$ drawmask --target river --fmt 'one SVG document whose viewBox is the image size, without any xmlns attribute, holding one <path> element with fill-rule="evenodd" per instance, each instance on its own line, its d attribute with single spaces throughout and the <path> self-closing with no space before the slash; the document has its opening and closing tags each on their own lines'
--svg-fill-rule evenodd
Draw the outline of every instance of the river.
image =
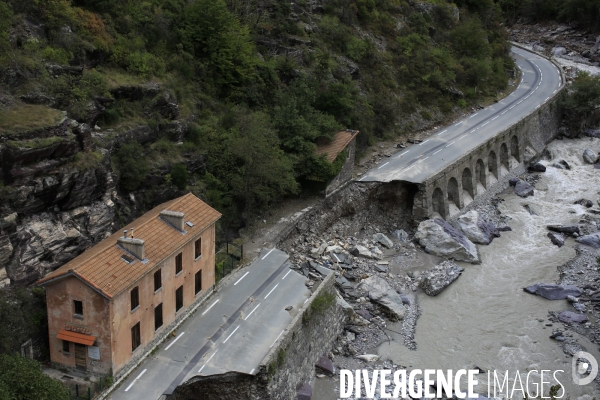
<svg viewBox="0 0 600 400">
<path fill-rule="evenodd" d="M 574 203 L 578 199 L 585 198 L 597 202 L 600 185 L 600 171 L 583 162 L 582 155 L 586 146 L 600 151 L 600 139 L 586 139 L 554 141 L 548 146 L 554 160 L 542 161 L 548 168 L 536 185 L 535 196 L 523 200 L 509 189 L 498 196 L 506 200 L 499 205 L 502 214 L 510 217 L 511 232 L 505 232 L 489 246 L 479 246 L 482 261 L 481 265 L 461 264 L 465 269 L 461 277 L 438 296 L 430 297 L 420 293 L 419 300 L 422 314 L 418 320 L 415 338 L 417 351 L 408 350 L 400 341 L 385 342 L 376 350 L 381 356 L 409 369 L 471 369 L 476 366 L 486 370 L 509 371 L 512 380 L 516 371 L 526 374 L 529 370 L 565 370 L 564 374 L 557 375 L 572 400 L 586 394 L 598 396 L 600 392 L 594 385 L 576 386 L 571 379 L 571 358 L 562 351 L 559 343 L 549 338 L 553 329 L 562 329 L 562 323 L 548 328 L 548 311 L 574 310 L 566 301 L 551 301 L 525 293 L 521 288 L 538 282 L 556 282 L 558 275 L 556 267 L 575 256 L 575 239 L 568 239 L 562 248 L 555 247 L 547 237 L 546 224 L 576 224 L 587 209 Z M 333 382 L 316 379 L 315 390 L 317 400 L 334 399 L 338 396 L 332 392 Z M 573 332 L 574 338 L 600 361 L 598 347 L 585 338 Z M 548 166 L 561 159 L 567 160 L 572 170 L 562 170 Z M 532 215 L 523 207 L 528 204 L 538 215 Z M 487 386 L 480 386 L 479 393 L 487 393 Z"/>
</svg>

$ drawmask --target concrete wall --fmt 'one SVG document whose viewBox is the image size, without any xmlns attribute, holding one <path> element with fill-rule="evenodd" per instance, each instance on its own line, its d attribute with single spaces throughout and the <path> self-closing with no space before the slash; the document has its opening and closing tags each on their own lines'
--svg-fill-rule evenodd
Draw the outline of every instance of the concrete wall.
<svg viewBox="0 0 600 400">
<path fill-rule="evenodd" d="M 179 386 L 169 400 L 210 400 L 214 399 L 229 400 L 261 400 L 274 399 L 278 400 L 295 399 L 298 386 L 305 382 L 309 382 L 313 376 L 314 366 L 320 357 L 328 352 L 333 342 L 343 328 L 344 316 L 334 299 L 333 305 L 321 314 L 315 312 L 312 308 L 313 301 L 325 292 L 335 295 L 334 282 L 334 275 L 330 274 L 319 286 L 289 325 L 282 336 L 264 358 L 257 369 L 256 375 L 234 372 L 209 376 L 198 376 Z"/>
<path fill-rule="evenodd" d="M 110 312 L 109 307 L 109 300 L 104 297 L 76 277 L 71 276 L 46 286 L 46 297 L 48 313 L 50 358 L 53 364 L 75 369 L 75 361 L 74 344 L 70 342 L 70 352 L 65 354 L 62 350 L 62 340 L 56 339 L 59 330 L 64 329 L 69 325 L 84 327 L 90 329 L 92 335 L 97 337 L 96 344 L 100 349 L 100 361 L 89 359 L 86 348 L 87 370 L 99 374 L 109 374 L 111 367 L 111 353 L 110 349 L 111 335 L 109 321 Z M 74 300 L 83 301 L 83 318 L 74 317 Z"/>
<path fill-rule="evenodd" d="M 355 157 L 356 141 L 355 137 L 351 142 L 346 148 L 348 154 L 346 159 L 338 175 L 330 182 L 326 188 L 325 195 L 327 197 L 339 190 L 353 178 Z"/>
<path fill-rule="evenodd" d="M 436 212 L 447 219 L 452 217 L 452 209 L 463 209 L 473 202 L 477 203 L 482 196 L 487 197 L 491 188 L 505 187 L 509 176 L 524 172 L 526 164 L 544 149 L 545 145 L 553 139 L 558 132 L 561 116 L 561 112 L 557 104 L 558 93 L 551 100 L 510 128 L 500 133 L 496 137 L 474 149 L 424 182 L 418 185 L 418 191 L 414 198 L 413 213 L 415 221 L 431 218 Z M 452 202 L 456 208 L 452 207 Z"/>
<path fill-rule="evenodd" d="M 133 361 L 137 362 L 147 351 L 149 347 L 153 347 L 169 332 L 172 325 L 182 318 L 186 311 L 212 291 L 215 283 L 215 228 L 213 224 L 200 234 L 191 238 L 182 248 L 174 250 L 173 254 L 142 277 L 128 289 L 117 296 L 113 300 L 113 314 L 112 321 L 114 334 L 113 339 L 113 369 L 116 377 L 122 374 Z M 141 345 L 133 351 L 131 341 L 131 328 L 140 321 Z M 155 332 L 154 308 L 162 303 L 163 312 L 163 325 Z M 176 313 L 175 306 L 175 291 L 183 285 L 184 301 L 183 307 Z M 134 287 L 138 287 L 140 304 L 136 310 L 131 311 L 130 292 Z M 202 269 L 202 291 L 197 294 L 194 293 L 195 273 Z M 202 237 L 202 256 L 195 261 L 194 257 L 194 242 Z M 183 269 L 181 273 L 175 275 L 175 258 L 179 253 L 183 253 Z M 154 273 L 160 269 L 162 274 L 162 288 L 154 292 Z"/>
</svg>

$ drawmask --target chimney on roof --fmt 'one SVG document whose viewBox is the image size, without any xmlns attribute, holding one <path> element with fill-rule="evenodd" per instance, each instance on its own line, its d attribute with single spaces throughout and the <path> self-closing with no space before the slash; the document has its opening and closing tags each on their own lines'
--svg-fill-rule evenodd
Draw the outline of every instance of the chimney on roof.
<svg viewBox="0 0 600 400">
<path fill-rule="evenodd" d="M 175 227 L 177 229 L 184 232 L 184 213 L 166 210 L 164 210 L 158 215 L 164 220 Z"/>
<path fill-rule="evenodd" d="M 131 233 L 131 238 L 134 238 L 134 228 L 133 227 L 130 229 Z"/>
<path fill-rule="evenodd" d="M 123 248 L 140 260 L 145 260 L 145 241 L 141 239 L 133 238 L 128 238 L 118 238 L 117 243 Z"/>
<path fill-rule="evenodd" d="M 127 238 L 127 232 L 129 231 L 125 230 L 123 232 L 123 238 Z"/>
</svg>

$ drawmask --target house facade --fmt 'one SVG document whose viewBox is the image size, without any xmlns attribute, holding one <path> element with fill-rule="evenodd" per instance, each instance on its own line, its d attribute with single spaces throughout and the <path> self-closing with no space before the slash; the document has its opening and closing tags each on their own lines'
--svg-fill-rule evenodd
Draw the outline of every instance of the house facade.
<svg viewBox="0 0 600 400">
<path fill-rule="evenodd" d="M 215 285 L 215 223 L 222 215 L 191 193 L 157 207 L 71 261 L 41 279 L 38 284 L 46 288 L 51 363 L 59 366 L 118 376 L 147 351 L 159 342 L 186 313 L 193 306 L 209 295 Z"/>
</svg>

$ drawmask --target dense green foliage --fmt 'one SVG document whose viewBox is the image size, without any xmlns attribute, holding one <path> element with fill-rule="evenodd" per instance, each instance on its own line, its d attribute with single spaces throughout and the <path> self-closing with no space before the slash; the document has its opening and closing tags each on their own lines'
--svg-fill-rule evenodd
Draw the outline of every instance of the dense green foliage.
<svg viewBox="0 0 600 400">
<path fill-rule="evenodd" d="M 21 287 L 16 287 L 11 290 L 5 289 L 0 292 L 0 336 L 0 354 L 12 354 L 19 351 L 22 344 L 29 339 L 47 338 L 47 322 L 46 313 L 45 294 L 44 290 L 38 288 L 31 290 Z M 38 344 L 45 348 L 45 340 Z"/>
<path fill-rule="evenodd" d="M 61 382 L 57 381 L 42 373 L 39 363 L 36 361 L 16 355 L 12 355 L 0 354 L 0 391 L 0 400 L 60 400 L 69 398 L 69 390 Z"/>
<path fill-rule="evenodd" d="M 596 32 L 600 30 L 600 0 L 496 0 L 506 14 L 507 18 L 514 21 L 521 16 L 527 17 L 534 21 L 557 20 L 565 22 L 574 22 L 579 24 L 581 28 L 588 29 Z"/>
<path fill-rule="evenodd" d="M 55 106 L 68 112 L 71 117 L 84 122 L 90 115 L 89 104 L 99 98 L 107 100 L 97 124 L 118 134 L 144 124 L 161 133 L 171 118 L 157 112 L 152 99 L 112 98 L 111 89 L 153 81 L 178 102 L 179 118 L 189 126 L 183 146 L 170 145 L 164 136 L 158 143 L 122 145 L 113 158 L 123 190 L 147 193 L 139 198 L 155 199 L 153 185 L 144 185 L 146 180 L 172 170 L 170 180 L 180 189 L 186 185 L 233 220 L 246 220 L 282 196 L 298 194 L 307 180 L 327 182 L 339 171 L 340 163 L 334 165 L 314 154 L 318 143 L 329 140 L 338 129 L 359 129 L 359 150 L 380 139 L 410 134 L 485 98 L 493 98 L 507 86 L 507 73 L 513 69 L 499 6 L 491 0 L 461 0 L 455 4 L 437 0 L 409 2 L 401 0 L 326 0 L 320 10 L 303 1 L 292 3 L 269 0 L 150 0 L 146 2 L 105 0 L 0 0 L 0 72 L 9 68 L 28 78 L 25 82 L 7 84 L 3 89 L 16 95 L 37 91 L 56 99 Z M 45 36 L 8 43 L 8 30 L 25 25 L 25 17 L 44 23 Z M 87 66 L 82 78 L 68 74 L 51 75 L 44 66 L 46 62 Z M 183 183 L 184 170 L 174 170 L 175 165 L 187 165 L 190 157 L 205 159 L 203 166 L 193 168 Z"/>
<path fill-rule="evenodd" d="M 583 128 L 596 128 L 600 123 L 600 76 L 592 76 L 584 72 L 578 75 L 574 80 L 569 92 L 562 103 L 566 113 L 569 117 L 568 120 L 577 131 Z"/>
<path fill-rule="evenodd" d="M 180 190 L 184 190 L 187 186 L 188 174 L 187 170 L 184 165 L 180 164 L 176 164 L 173 168 L 170 175 L 172 183 Z"/>
</svg>

